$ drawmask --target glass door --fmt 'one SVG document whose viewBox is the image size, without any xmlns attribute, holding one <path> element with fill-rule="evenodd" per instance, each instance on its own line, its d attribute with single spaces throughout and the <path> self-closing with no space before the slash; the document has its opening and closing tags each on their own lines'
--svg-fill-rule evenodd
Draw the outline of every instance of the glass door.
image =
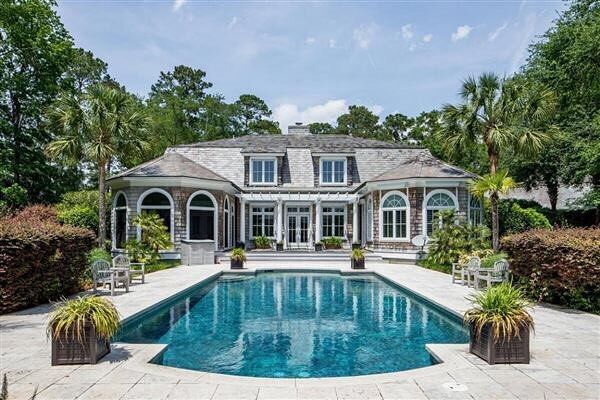
<svg viewBox="0 0 600 400">
<path fill-rule="evenodd" d="M 286 233 L 287 231 L 286 239 L 288 248 L 310 248 L 312 240 L 310 207 L 287 207 L 287 226 Z"/>
</svg>

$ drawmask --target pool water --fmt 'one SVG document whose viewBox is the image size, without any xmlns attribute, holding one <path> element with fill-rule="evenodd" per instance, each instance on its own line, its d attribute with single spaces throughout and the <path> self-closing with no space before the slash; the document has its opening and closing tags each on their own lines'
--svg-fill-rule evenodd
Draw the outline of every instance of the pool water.
<svg viewBox="0 0 600 400">
<path fill-rule="evenodd" d="M 468 336 L 459 319 L 400 289 L 390 285 L 373 275 L 343 275 L 331 273 L 306 273 L 268 272 L 250 276 L 226 275 L 126 324 L 116 339 L 124 342 L 169 344 L 166 350 L 152 362 L 168 366 L 226 374 L 260 377 L 337 377 L 392 372 L 428 366 L 435 362 L 425 348 L 426 343 L 467 343 Z"/>
</svg>

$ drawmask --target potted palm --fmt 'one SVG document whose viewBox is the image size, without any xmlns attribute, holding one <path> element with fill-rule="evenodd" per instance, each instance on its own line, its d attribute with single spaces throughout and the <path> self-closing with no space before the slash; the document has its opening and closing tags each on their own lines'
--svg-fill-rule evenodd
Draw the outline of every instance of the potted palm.
<svg viewBox="0 0 600 400">
<path fill-rule="evenodd" d="M 110 338 L 118 331 L 120 318 L 116 307 L 107 299 L 95 296 L 82 296 L 68 300 L 63 300 L 55 305 L 49 317 L 47 332 L 52 341 L 52 365 L 83 364 L 94 364 L 105 355 L 110 352 Z"/>
<path fill-rule="evenodd" d="M 365 267 L 365 257 L 364 250 L 359 248 L 357 248 L 352 250 L 351 259 L 351 268 L 354 269 L 364 269 Z"/>
<path fill-rule="evenodd" d="M 508 363 L 529 363 L 530 358 L 529 345 L 529 335 L 534 326 L 532 317 L 527 310 L 531 305 L 520 290 L 509 283 L 502 283 L 483 292 L 477 293 L 471 297 L 473 307 L 464 313 L 464 322 L 469 326 L 470 334 L 470 344 L 469 351 L 491 364 Z"/>
<path fill-rule="evenodd" d="M 232 250 L 230 257 L 230 268 L 233 269 L 243 269 L 243 265 L 246 260 L 246 257 L 244 249 L 240 248 L 236 248 Z"/>
</svg>

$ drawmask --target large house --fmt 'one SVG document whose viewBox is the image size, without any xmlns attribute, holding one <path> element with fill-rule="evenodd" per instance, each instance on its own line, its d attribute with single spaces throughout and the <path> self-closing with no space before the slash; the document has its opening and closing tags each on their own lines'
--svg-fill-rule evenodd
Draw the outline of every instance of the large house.
<svg viewBox="0 0 600 400">
<path fill-rule="evenodd" d="M 283 135 L 256 135 L 171 147 L 160 157 L 107 179 L 113 193 L 112 220 L 112 244 L 115 251 L 122 249 L 128 239 L 139 238 L 141 233 L 131 221 L 141 211 L 154 211 L 160 215 L 171 235 L 175 249 L 165 252 L 164 257 L 192 257 L 193 252 L 226 250 L 241 242 L 252 249 L 254 237 L 265 236 L 286 249 L 314 249 L 314 245 L 327 237 L 340 237 L 347 248 L 354 242 L 375 250 L 410 252 L 417 248 L 412 239 L 418 235 L 431 236 L 436 213 L 444 209 L 453 209 L 476 224 L 482 221 L 481 203 L 470 197 L 467 186 L 472 174 L 438 160 L 427 150 L 398 144 L 342 135 L 311 135 L 306 125 L 295 124 Z"/>
</svg>

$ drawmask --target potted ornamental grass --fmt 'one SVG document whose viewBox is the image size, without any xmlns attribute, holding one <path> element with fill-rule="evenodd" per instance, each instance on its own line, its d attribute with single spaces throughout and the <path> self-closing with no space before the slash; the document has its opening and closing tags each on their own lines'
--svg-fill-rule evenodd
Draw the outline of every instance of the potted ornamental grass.
<svg viewBox="0 0 600 400">
<path fill-rule="evenodd" d="M 351 257 L 351 268 L 354 269 L 364 269 L 365 267 L 365 254 L 364 250 L 360 248 L 357 248 L 352 250 Z"/>
<path fill-rule="evenodd" d="M 94 364 L 102 357 L 110 352 L 110 338 L 115 334 L 119 327 L 120 317 L 116 308 L 112 302 L 105 298 L 96 296 L 81 296 L 73 299 L 63 300 L 55 304 L 49 318 L 47 326 L 47 333 L 52 342 L 52 365 L 85 364 Z"/>
<path fill-rule="evenodd" d="M 530 359 L 529 342 L 530 331 L 534 328 L 533 318 L 527 310 L 532 306 L 520 290 L 507 282 L 491 287 L 486 290 L 470 297 L 473 307 L 464 314 L 464 322 L 469 326 L 470 334 L 470 344 L 469 351 L 491 364 L 509 363 L 524 363 L 528 364 Z"/>
<path fill-rule="evenodd" d="M 272 249 L 272 241 L 269 237 L 263 236 L 258 236 L 254 238 L 254 245 L 256 249 L 261 249 L 265 250 L 268 249 Z"/>
<path fill-rule="evenodd" d="M 324 244 L 325 249 L 341 249 L 343 243 L 341 238 L 337 237 L 326 237 L 322 239 L 323 246 Z"/>
<path fill-rule="evenodd" d="M 230 260 L 230 268 L 233 269 L 243 269 L 244 262 L 245 262 L 247 258 L 246 257 L 245 252 L 243 248 L 236 248 L 231 251 Z"/>
</svg>

